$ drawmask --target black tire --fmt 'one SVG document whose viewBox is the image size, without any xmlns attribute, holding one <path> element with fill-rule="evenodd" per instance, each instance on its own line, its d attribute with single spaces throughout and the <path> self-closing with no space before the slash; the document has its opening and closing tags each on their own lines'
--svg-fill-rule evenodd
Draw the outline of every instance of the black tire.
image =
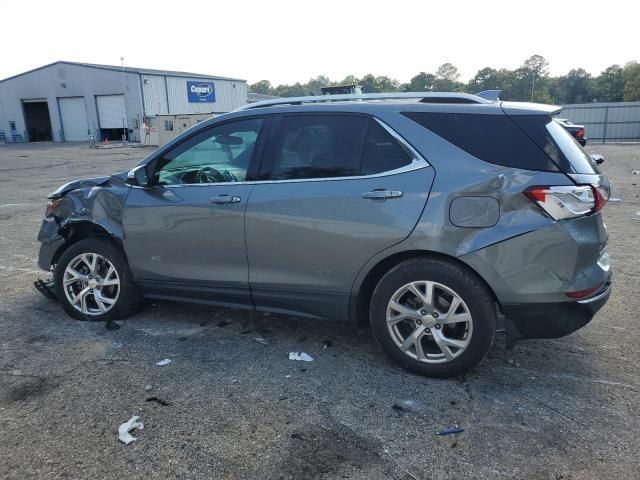
<svg viewBox="0 0 640 480">
<path fill-rule="evenodd" d="M 142 297 L 139 287 L 135 284 L 131 270 L 121 249 L 108 239 L 98 238 L 88 238 L 71 245 L 60 257 L 54 272 L 54 278 L 57 297 L 64 310 L 72 317 L 79 320 L 89 320 L 102 321 L 123 319 L 137 312 L 142 304 Z M 63 283 L 64 272 L 70 262 L 82 253 L 93 253 L 103 256 L 114 266 L 120 281 L 120 288 L 118 297 L 115 303 L 106 313 L 93 315 L 84 314 L 72 306 L 65 294 Z"/>
<path fill-rule="evenodd" d="M 450 261 L 425 257 L 410 259 L 402 262 L 391 269 L 380 280 L 373 293 L 370 305 L 370 321 L 374 336 L 385 352 L 396 362 L 413 373 L 434 378 L 448 378 L 462 374 L 478 365 L 488 353 L 493 343 L 496 329 L 496 309 L 493 297 L 481 280 L 471 271 Z M 417 360 L 404 353 L 394 341 L 387 327 L 387 306 L 392 297 L 402 286 L 414 281 L 432 281 L 447 286 L 458 294 L 467 306 L 473 321 L 473 328 L 469 343 L 465 350 L 456 357 L 445 363 L 428 363 Z"/>
</svg>

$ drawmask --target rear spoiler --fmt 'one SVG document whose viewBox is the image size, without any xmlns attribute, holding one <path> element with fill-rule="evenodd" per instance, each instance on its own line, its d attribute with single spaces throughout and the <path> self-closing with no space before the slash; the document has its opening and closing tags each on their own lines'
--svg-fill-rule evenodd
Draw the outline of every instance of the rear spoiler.
<svg viewBox="0 0 640 480">
<path fill-rule="evenodd" d="M 506 102 L 502 101 L 501 105 L 504 112 L 509 115 L 533 115 L 537 114 L 556 115 L 562 110 L 562 106 L 524 102 Z"/>
<path fill-rule="evenodd" d="M 500 100 L 499 97 L 501 90 L 494 89 L 496 90 L 485 90 L 475 94 L 475 95 L 490 101 L 496 101 L 496 102 Z"/>
</svg>

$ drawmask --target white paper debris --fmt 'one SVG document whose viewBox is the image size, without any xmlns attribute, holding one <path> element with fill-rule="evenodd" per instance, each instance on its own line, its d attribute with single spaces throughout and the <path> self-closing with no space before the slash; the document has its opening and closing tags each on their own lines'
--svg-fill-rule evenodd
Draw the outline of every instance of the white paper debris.
<svg viewBox="0 0 640 480">
<path fill-rule="evenodd" d="M 310 362 L 314 360 L 311 356 L 304 352 L 290 352 L 289 355 L 289 359 L 292 360 Z"/>
<path fill-rule="evenodd" d="M 127 445 L 136 440 L 129 432 L 134 429 L 143 430 L 144 426 L 142 422 L 138 422 L 139 418 L 138 416 L 133 416 L 130 420 L 120 425 L 118 430 L 118 434 L 119 440 L 123 443 Z"/>
<path fill-rule="evenodd" d="M 171 363 L 171 360 L 169 359 L 164 359 L 156 363 L 156 365 L 161 366 L 167 365 L 167 364 Z"/>
</svg>

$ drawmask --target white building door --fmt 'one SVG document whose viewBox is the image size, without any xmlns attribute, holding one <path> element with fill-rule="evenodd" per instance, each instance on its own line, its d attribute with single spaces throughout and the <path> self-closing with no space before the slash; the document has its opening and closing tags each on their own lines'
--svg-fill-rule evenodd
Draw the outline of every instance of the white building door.
<svg viewBox="0 0 640 480">
<path fill-rule="evenodd" d="M 88 125 L 85 101 L 83 97 L 69 97 L 67 98 L 59 98 L 59 105 L 63 131 L 65 141 L 88 141 Z"/>
<path fill-rule="evenodd" d="M 120 129 L 127 128 L 127 119 L 124 95 L 102 95 L 96 97 L 98 111 L 99 123 L 101 129 Z"/>
</svg>

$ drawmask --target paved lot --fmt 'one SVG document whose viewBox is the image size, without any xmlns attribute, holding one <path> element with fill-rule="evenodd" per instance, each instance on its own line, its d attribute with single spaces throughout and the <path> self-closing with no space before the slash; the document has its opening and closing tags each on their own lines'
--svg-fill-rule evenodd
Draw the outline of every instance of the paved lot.
<svg viewBox="0 0 640 480">
<path fill-rule="evenodd" d="M 640 336 L 638 328 L 640 261 L 640 174 L 640 146 L 594 146 L 587 149 L 606 155 L 606 170 L 614 182 L 614 195 L 623 201 L 607 205 L 605 215 L 610 234 L 615 286 L 611 300 L 590 325 L 566 339 L 524 342 L 505 353 L 500 341 L 482 366 L 462 379 L 439 381 L 413 376 L 396 367 L 382 354 L 371 335 L 340 324 L 258 314 L 252 321 L 247 312 L 168 303 L 151 304 L 116 331 L 107 331 L 102 323 L 74 321 L 31 287 L 38 275 L 36 237 L 47 193 L 68 180 L 128 169 L 151 150 L 136 148 L 89 150 L 81 146 L 45 145 L 0 146 L 0 478 L 186 478 L 308 479 L 333 478 L 377 479 L 480 478 L 563 479 L 640 478 Z M 139 439 L 126 447 L 116 439 L 117 426 L 137 414 L 146 428 L 133 434 Z M 316 359 L 310 363 L 288 361 L 289 351 L 306 351 Z M 435 436 L 436 432 L 458 424 L 465 432 L 456 436 Z M 165 357 L 173 361 L 162 368 L 154 364 Z M 405 401 L 414 402 L 407 408 L 393 408 Z M 169 404 L 146 401 L 153 396 Z"/>
</svg>

